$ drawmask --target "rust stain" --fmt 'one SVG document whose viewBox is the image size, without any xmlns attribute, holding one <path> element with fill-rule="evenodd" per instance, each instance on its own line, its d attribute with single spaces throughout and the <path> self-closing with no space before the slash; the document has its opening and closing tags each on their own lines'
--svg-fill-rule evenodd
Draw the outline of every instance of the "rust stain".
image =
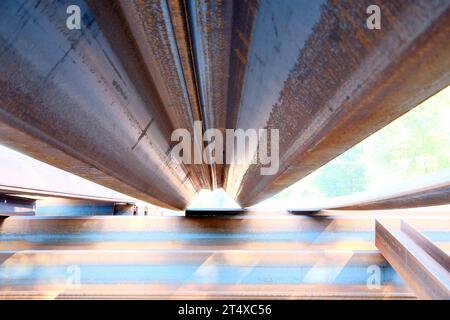
<svg viewBox="0 0 450 320">
<path fill-rule="evenodd" d="M 281 164 L 279 174 L 267 177 L 259 176 L 259 165 L 250 165 L 242 181 L 237 196 L 241 205 L 247 206 L 275 194 L 340 154 L 378 129 L 414 107 L 419 102 L 448 84 L 448 43 L 445 39 L 450 22 L 448 5 L 443 14 L 436 14 L 434 25 L 428 27 L 430 15 L 437 11 L 432 4 L 424 1 L 418 2 L 405 1 L 387 2 L 382 4 L 383 20 L 382 30 L 373 32 L 365 27 L 367 1 L 348 1 L 330 2 L 322 7 L 321 17 L 308 40 L 300 52 L 296 63 L 291 69 L 279 94 L 278 102 L 274 104 L 266 128 L 280 128 L 280 154 Z M 368 62 L 376 51 L 380 56 L 388 51 L 393 53 L 378 64 L 387 64 L 386 70 L 378 70 Z M 425 35 L 412 34 L 409 28 L 415 24 L 419 30 L 424 25 Z M 398 50 L 408 41 L 413 42 L 403 51 Z M 318 124 L 322 118 L 329 118 L 323 126 Z M 335 106 L 329 102 L 341 99 Z M 362 74 L 359 79 L 351 78 L 357 74 Z M 421 73 L 416 73 L 419 66 L 423 67 Z M 297 149 L 293 151 L 292 146 L 295 141 Z M 431 80 L 436 86 L 427 85 Z M 437 78 L 445 82 L 436 83 Z M 426 94 L 422 88 L 428 88 Z M 429 68 L 430 65 L 441 66 Z M 412 74 L 416 75 L 413 81 Z"/>
</svg>

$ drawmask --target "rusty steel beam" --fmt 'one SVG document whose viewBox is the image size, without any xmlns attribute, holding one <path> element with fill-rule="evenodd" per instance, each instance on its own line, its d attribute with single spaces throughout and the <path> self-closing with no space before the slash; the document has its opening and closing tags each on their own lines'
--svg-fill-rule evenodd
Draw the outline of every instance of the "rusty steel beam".
<svg viewBox="0 0 450 320">
<path fill-rule="evenodd" d="M 415 181 L 390 188 L 386 188 L 382 191 L 367 192 L 359 195 L 346 197 L 348 203 L 342 203 L 331 208 L 346 210 L 377 210 L 434 206 L 450 204 L 450 170 L 443 170 L 442 172 L 438 172 L 421 178 Z"/>
<path fill-rule="evenodd" d="M 267 210 L 263 215 L 247 211 L 245 215 L 204 217 L 10 217 L 0 221 L 0 299 L 24 298 L 165 298 L 331 298 L 335 299 L 392 298 L 414 298 L 413 293 L 375 247 L 374 237 L 375 219 L 382 217 L 389 221 L 396 221 L 399 215 L 415 222 L 428 237 L 446 251 L 450 250 L 450 220 L 447 212 L 435 209 L 421 210 L 396 210 L 387 214 L 376 211 L 364 214 L 353 211 L 324 211 L 316 217 L 295 216 Z M 80 283 L 71 286 L 67 279 L 68 271 L 80 271 Z M 369 282 L 373 270 L 378 270 L 378 283 Z M 69 266 L 80 268 L 75 270 Z"/>
<path fill-rule="evenodd" d="M 117 44 L 116 51 L 121 51 L 124 58 L 131 53 L 123 52 L 122 45 L 130 36 L 136 44 L 132 52 L 140 52 L 148 70 L 156 80 L 157 88 L 175 128 L 187 128 L 195 139 L 204 146 L 205 142 L 193 134 L 193 121 L 203 121 L 203 131 L 212 128 L 222 130 L 235 127 L 241 89 L 243 83 L 252 28 L 258 1 L 186 1 L 180 0 L 128 1 L 116 0 L 113 6 L 108 2 L 88 1 L 102 29 L 113 44 Z M 190 175 L 200 188 L 222 188 L 225 172 L 222 164 L 202 165 L 187 165 Z M 119 36 L 128 26 L 128 30 L 124 36 Z"/>
<path fill-rule="evenodd" d="M 275 194 L 312 172 L 450 84 L 450 43 L 447 38 L 450 31 L 450 3 L 446 1 L 406 0 L 380 2 L 382 22 L 380 30 L 369 30 L 366 26 L 366 10 L 372 1 L 266 1 L 260 0 L 253 31 L 245 82 L 240 101 L 238 120 L 236 126 L 243 129 L 256 128 L 280 129 L 279 153 L 280 157 L 280 168 L 276 175 L 261 176 L 259 164 L 230 165 L 227 175 L 226 191 L 244 207 L 252 205 Z"/>
<path fill-rule="evenodd" d="M 68 199 L 91 200 L 101 202 L 108 202 L 131 203 L 135 203 L 136 200 L 131 198 L 116 198 L 104 196 L 100 196 L 89 194 L 81 194 L 61 192 L 57 192 L 50 190 L 37 189 L 21 187 L 0 185 L 0 194 L 10 195 L 17 196 L 29 196 L 30 198 L 37 197 L 46 197 Z"/>
<path fill-rule="evenodd" d="M 5 299 L 17 297 L 30 298 L 44 297 L 75 298 L 98 298 L 102 297 L 121 298 L 139 297 L 144 298 L 288 298 L 413 298 L 412 293 L 375 248 L 373 239 L 374 217 L 366 218 L 358 214 L 341 219 L 339 215 L 330 214 L 316 219 L 298 216 L 283 216 L 276 213 L 264 217 L 246 216 L 210 217 L 52 217 L 14 217 L 6 219 L 0 225 L 0 298 Z M 67 266 L 78 266 L 81 277 L 80 287 L 66 286 Z M 369 266 L 379 266 L 380 284 L 376 287 L 367 286 Z"/>
<path fill-rule="evenodd" d="M 193 84 L 192 65 L 189 58 L 187 50 L 183 50 L 183 44 L 177 45 L 177 39 L 184 40 L 187 36 L 179 17 L 178 23 L 173 25 L 169 7 L 165 0 L 159 0 L 143 2 L 139 1 L 120 1 L 104 2 L 92 0 L 87 0 L 96 20 L 115 52 L 119 57 L 140 88 L 143 95 L 147 93 L 149 89 L 153 89 L 160 99 L 158 108 L 167 115 L 173 128 L 185 128 L 193 135 L 193 122 L 201 119 L 195 88 Z M 189 178 L 197 191 L 203 188 L 210 189 L 212 186 L 208 164 L 183 164 Z M 182 15 L 182 8 L 173 8 L 174 14 Z"/>
<path fill-rule="evenodd" d="M 422 234 L 409 224 L 402 220 L 400 228 L 398 232 L 376 220 L 376 245 L 383 255 L 420 299 L 450 299 L 450 257 L 442 250 Z"/>
<path fill-rule="evenodd" d="M 188 20 L 195 64 L 198 76 L 197 78 L 204 129 L 218 129 L 223 132 L 227 128 L 235 128 L 236 124 L 240 97 L 247 65 L 247 59 L 254 21 L 257 11 L 258 0 L 242 1 L 216 1 L 194 0 L 192 1 L 185 1 L 188 12 Z M 212 170 L 215 188 L 224 186 L 225 173 L 227 166 L 220 164 L 212 164 Z"/>
<path fill-rule="evenodd" d="M 170 208 L 185 208 L 202 185 L 199 181 L 200 174 L 192 174 L 190 169 L 175 163 L 169 153 L 171 145 L 170 136 L 174 127 L 185 126 L 185 122 L 174 123 L 171 112 L 186 112 L 178 104 L 174 106 L 163 93 L 158 72 L 149 71 L 148 61 L 144 61 L 140 51 L 135 50 L 135 43 L 126 40 L 129 30 L 120 16 L 110 21 L 109 30 L 105 30 L 103 17 L 99 14 L 98 21 L 84 1 L 37 2 L 8 0 L 0 2 L 0 143 L 30 155 L 38 159 L 131 196 Z M 72 4 L 79 5 L 83 14 L 81 30 L 69 30 L 66 26 L 66 8 Z M 112 6 L 105 14 L 116 12 Z M 112 32 L 116 32 L 115 37 L 110 36 Z"/>
<path fill-rule="evenodd" d="M 102 2 L 90 0 L 33 3 L 17 0 L 1 2 L 0 47 L 0 142 L 46 162 L 131 196 L 170 208 L 185 208 L 199 189 L 223 187 L 244 207 L 268 197 L 303 177 L 412 108 L 418 103 L 449 84 L 450 45 L 446 39 L 449 29 L 449 3 L 445 1 L 386 1 L 381 5 L 382 30 L 368 30 L 365 26 L 367 1 L 245 1 L 163 0 Z M 280 129 L 280 167 L 277 175 L 261 176 L 259 164 L 233 165 L 180 164 L 169 155 L 173 143 L 169 138 L 174 129 L 184 128 L 193 134 L 193 121 L 203 121 L 203 128 Z M 83 11 L 82 30 L 68 30 L 65 25 L 68 4 L 78 4 Z M 197 143 L 204 143 L 201 138 L 192 135 Z"/>
<path fill-rule="evenodd" d="M 309 211 L 318 211 L 326 209 L 351 210 L 380 210 L 410 208 L 436 206 L 450 204 L 450 169 L 445 169 L 434 173 L 426 175 L 414 180 L 391 186 L 386 186 L 363 192 L 340 197 L 326 198 L 297 208 L 292 208 L 288 211 L 295 213 Z"/>
</svg>

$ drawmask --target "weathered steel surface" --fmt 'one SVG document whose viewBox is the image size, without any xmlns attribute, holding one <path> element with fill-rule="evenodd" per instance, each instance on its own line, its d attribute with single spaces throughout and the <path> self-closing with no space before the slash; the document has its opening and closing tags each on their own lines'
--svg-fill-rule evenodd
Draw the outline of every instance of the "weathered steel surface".
<svg viewBox="0 0 450 320">
<path fill-rule="evenodd" d="M 370 210 L 385 209 L 408 208 L 417 207 L 434 206 L 450 204 L 450 175 L 446 175 L 442 172 L 428 177 L 433 179 L 421 179 L 415 183 L 411 183 L 400 186 L 396 189 L 381 193 L 368 193 L 358 201 L 354 201 L 343 205 L 338 205 L 333 208 L 347 210 Z M 437 176 L 442 174 L 442 176 Z"/>
<path fill-rule="evenodd" d="M 46 162 L 129 195 L 163 206 L 174 208 L 184 208 L 191 200 L 197 189 L 186 168 L 174 164 L 168 153 L 170 149 L 170 135 L 173 128 L 171 121 L 163 107 L 164 97 L 148 74 L 138 69 L 140 54 L 132 51 L 131 46 L 121 38 L 123 33 L 116 34 L 121 46 L 119 51 L 114 42 L 102 33 L 92 13 L 83 1 L 38 2 L 10 0 L 0 2 L 0 142 Z M 78 4 L 83 11 L 82 30 L 67 30 L 66 25 L 66 9 L 69 4 Z M 112 30 L 117 30 L 114 19 L 111 23 Z M 181 112 L 181 108 L 173 107 Z"/>
<path fill-rule="evenodd" d="M 422 299 L 450 299 L 450 257 L 442 250 L 426 237 L 405 221 L 401 221 L 400 230 L 396 230 L 385 225 L 379 221 L 376 221 L 376 245 L 384 256 L 401 276 L 418 297 Z"/>
<path fill-rule="evenodd" d="M 241 98 L 237 127 L 280 129 L 280 168 L 277 175 L 260 176 L 260 165 L 231 166 L 228 173 L 226 189 L 243 206 L 249 206 L 274 194 L 315 170 L 412 108 L 428 97 L 450 84 L 450 43 L 447 38 L 450 31 L 450 3 L 446 1 L 416 1 L 401 0 L 379 2 L 382 14 L 382 30 L 369 30 L 366 26 L 366 9 L 371 1 L 331 1 L 322 3 L 314 1 L 260 1 L 253 33 L 246 78 Z"/>
<path fill-rule="evenodd" d="M 67 250 L 41 251 L 28 250 L 19 252 L 15 251 L 4 252 L 0 251 L 0 295 L 1 299 L 22 298 L 83 298 L 114 298 L 118 299 L 141 298 L 179 299 L 208 298 L 331 298 L 339 299 L 414 298 L 409 291 L 378 252 L 310 252 L 247 252 L 217 250 L 189 251 L 147 251 L 81 250 L 72 252 Z M 367 270 L 368 266 L 377 264 L 381 267 L 383 280 L 378 290 L 368 290 L 366 286 Z M 79 269 L 81 281 L 79 286 L 67 284 L 71 271 L 76 273 Z M 311 275 L 315 272 L 323 274 L 329 272 L 330 282 L 325 275 L 320 279 L 316 279 Z M 316 261 L 321 261 L 321 266 L 315 266 Z"/>
<path fill-rule="evenodd" d="M 127 196 L 84 179 L 22 154 L 0 146 L 0 194 L 6 194 L 22 196 L 24 195 L 42 197 L 49 197 L 92 200 L 98 201 L 129 203 L 135 203 L 136 199 Z"/>
<path fill-rule="evenodd" d="M 38 189 L 26 188 L 11 186 L 0 185 L 0 194 L 4 194 L 20 196 L 28 196 L 32 198 L 35 197 L 49 197 L 65 199 L 79 199 L 90 200 L 100 202 L 107 202 L 130 203 L 130 204 L 135 203 L 135 200 L 130 198 L 116 198 L 104 196 L 98 196 L 86 194 L 67 193 L 63 192 L 58 192 L 47 190 Z"/>
<path fill-rule="evenodd" d="M 192 67 L 185 51 L 179 51 L 176 40 L 178 36 L 184 39 L 186 35 L 183 29 L 172 25 L 168 4 L 164 1 L 121 1 L 105 2 L 88 0 L 87 2 L 92 10 L 98 24 L 113 48 L 134 80 L 143 96 L 148 95 L 150 90 L 155 97 L 159 96 L 156 108 L 170 120 L 172 130 L 176 128 L 185 128 L 193 134 L 193 122 L 201 119 L 199 111 L 195 88 L 192 84 Z M 184 164 L 183 166 L 196 191 L 202 188 L 211 188 L 211 179 L 208 166 L 199 164 Z M 154 97 L 149 97 L 154 101 Z"/>
<path fill-rule="evenodd" d="M 207 218 L 161 217 L 98 217 L 72 218 L 14 217 L 6 219 L 0 225 L 0 298 L 87 298 L 104 297 L 127 298 L 133 297 L 146 298 L 312 298 L 413 298 L 410 291 L 374 247 L 374 218 L 347 212 L 345 216 L 328 212 L 326 216 L 314 218 L 274 214 Z M 448 220 L 428 220 L 434 223 L 425 227 L 431 230 L 431 238 L 442 238 L 442 231 L 449 227 Z M 367 285 L 370 274 L 369 266 L 379 266 L 380 286 L 371 287 Z M 73 287 L 69 281 L 74 272 L 79 272 L 80 285 Z"/>
<path fill-rule="evenodd" d="M 247 65 L 247 58 L 255 16 L 257 11 L 257 0 L 243 1 L 230 1 L 216 0 L 210 1 L 200 0 L 186 1 L 189 17 L 190 34 L 192 41 L 192 48 L 195 59 L 195 64 L 198 75 L 197 79 L 202 112 L 203 125 L 205 129 L 217 129 L 223 132 L 227 128 L 235 128 L 239 106 L 240 97 Z M 212 168 L 214 187 L 223 187 L 226 166 L 216 163 Z"/>
</svg>

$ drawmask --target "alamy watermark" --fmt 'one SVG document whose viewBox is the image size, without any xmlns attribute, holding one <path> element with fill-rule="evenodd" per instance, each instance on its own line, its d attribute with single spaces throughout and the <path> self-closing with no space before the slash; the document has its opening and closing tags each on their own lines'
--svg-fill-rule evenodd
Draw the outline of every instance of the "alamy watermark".
<svg viewBox="0 0 450 320">
<path fill-rule="evenodd" d="M 203 133 L 202 121 L 195 121 L 193 128 L 193 135 L 189 130 L 182 128 L 174 130 L 171 136 L 171 142 L 179 142 L 171 149 L 171 157 L 184 164 L 235 164 L 239 165 L 254 164 L 260 165 L 260 175 L 273 175 L 277 173 L 279 168 L 279 129 L 225 129 L 224 133 L 218 129 L 208 129 Z"/>
<path fill-rule="evenodd" d="M 66 10 L 66 13 L 69 15 L 66 20 L 66 27 L 70 30 L 80 30 L 81 28 L 81 10 L 79 6 L 77 5 L 69 5 Z"/>
<path fill-rule="evenodd" d="M 367 19 L 366 21 L 366 25 L 369 30 L 380 29 L 381 29 L 381 10 L 379 6 L 377 5 L 369 5 L 366 10 L 366 13 L 370 15 Z"/>
<path fill-rule="evenodd" d="M 80 289 L 81 287 L 81 268 L 77 265 L 71 265 L 66 268 L 66 275 L 67 275 L 65 284 L 67 289 Z"/>
<path fill-rule="evenodd" d="M 381 287 L 381 268 L 377 265 L 370 265 L 367 269 L 367 274 L 369 274 L 369 276 L 366 283 L 368 289 L 371 290 L 379 290 Z"/>
</svg>

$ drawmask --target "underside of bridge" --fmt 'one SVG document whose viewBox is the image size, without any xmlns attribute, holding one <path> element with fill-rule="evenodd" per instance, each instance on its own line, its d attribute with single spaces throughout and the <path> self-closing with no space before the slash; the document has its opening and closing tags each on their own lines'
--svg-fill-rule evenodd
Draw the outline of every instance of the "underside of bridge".
<svg viewBox="0 0 450 320">
<path fill-rule="evenodd" d="M 0 2 L 0 144 L 130 197 L 122 198 L 35 188 L 0 185 L 0 288 L 0 298 L 233 298 L 450 298 L 450 246 L 450 212 L 448 208 L 422 208 L 450 204 L 450 178 L 433 176 L 418 183 L 310 208 L 256 211 L 248 208 L 272 196 L 305 177 L 450 85 L 450 0 L 410 0 L 378 1 L 382 27 L 369 28 L 372 1 L 332 0 L 110 0 L 4 0 Z M 184 217 L 117 217 L 112 215 L 137 213 L 133 198 L 172 210 L 185 210 L 201 190 L 223 188 L 243 210 L 187 210 Z M 37 216 L 36 201 L 41 197 L 59 198 L 48 205 L 61 211 L 63 206 L 88 208 L 90 217 Z M 250 155 L 242 161 L 227 161 L 229 154 L 239 157 L 238 132 L 244 132 L 244 149 Z M 175 133 L 181 131 L 190 142 L 180 155 L 173 152 L 182 140 Z M 257 144 L 245 143 L 255 131 Z M 210 149 L 212 141 L 224 148 Z M 193 161 L 182 161 L 190 152 Z M 194 159 L 200 149 L 200 162 Z"/>
</svg>

